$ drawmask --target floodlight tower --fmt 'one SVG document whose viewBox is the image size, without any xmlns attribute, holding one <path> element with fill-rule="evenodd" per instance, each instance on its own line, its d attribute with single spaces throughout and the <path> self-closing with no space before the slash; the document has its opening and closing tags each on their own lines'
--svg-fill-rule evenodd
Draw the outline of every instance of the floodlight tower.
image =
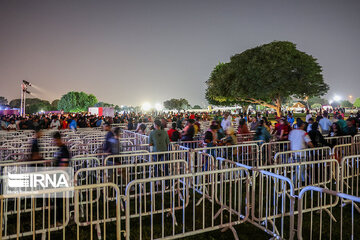
<svg viewBox="0 0 360 240">
<path fill-rule="evenodd" d="M 30 93 L 27 88 L 29 87 L 27 86 L 31 86 L 31 83 L 25 80 L 23 80 L 23 83 L 21 85 L 21 98 L 20 115 L 23 117 L 25 117 L 25 110 L 26 94 L 30 94 Z"/>
</svg>

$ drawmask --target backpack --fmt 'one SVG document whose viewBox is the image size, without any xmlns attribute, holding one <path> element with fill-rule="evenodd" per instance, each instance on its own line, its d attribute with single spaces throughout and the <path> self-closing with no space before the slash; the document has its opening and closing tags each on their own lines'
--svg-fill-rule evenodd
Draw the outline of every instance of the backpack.
<svg viewBox="0 0 360 240">
<path fill-rule="evenodd" d="M 178 141 L 180 138 L 180 134 L 176 129 L 176 132 L 175 130 L 171 136 L 171 141 Z"/>
</svg>

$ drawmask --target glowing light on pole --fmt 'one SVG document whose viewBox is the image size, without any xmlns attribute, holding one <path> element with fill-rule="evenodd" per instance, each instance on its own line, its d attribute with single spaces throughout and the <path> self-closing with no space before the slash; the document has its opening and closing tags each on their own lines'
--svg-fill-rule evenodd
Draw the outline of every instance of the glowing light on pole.
<svg viewBox="0 0 360 240">
<path fill-rule="evenodd" d="M 353 96 L 351 95 L 348 96 L 350 101 L 351 103 L 353 99 Z"/>
<path fill-rule="evenodd" d="M 20 110 L 20 114 L 23 118 L 25 116 L 26 100 L 26 94 L 32 94 L 27 90 L 28 86 L 32 86 L 33 85 L 29 82 L 25 80 L 23 80 L 23 83 L 21 85 L 21 103 Z"/>
<path fill-rule="evenodd" d="M 334 101 L 337 102 L 338 102 L 342 99 L 339 95 L 335 95 L 334 97 Z"/>
<path fill-rule="evenodd" d="M 151 103 L 146 102 L 142 105 L 141 109 L 142 107 L 142 110 L 147 111 L 148 111 L 152 108 L 150 104 Z"/>
</svg>

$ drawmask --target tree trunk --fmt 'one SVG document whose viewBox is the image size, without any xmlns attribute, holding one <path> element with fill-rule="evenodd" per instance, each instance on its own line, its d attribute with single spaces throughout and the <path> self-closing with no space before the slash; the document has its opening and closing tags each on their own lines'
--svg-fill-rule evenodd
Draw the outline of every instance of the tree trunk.
<svg viewBox="0 0 360 240">
<path fill-rule="evenodd" d="M 249 105 L 242 105 L 242 108 L 244 115 L 247 115 L 247 110 L 248 112 Z"/>
<path fill-rule="evenodd" d="M 275 102 L 276 106 L 275 110 L 276 110 L 278 118 L 279 116 L 280 118 L 282 114 L 281 107 L 281 101 L 280 97 L 278 97 Z"/>
</svg>

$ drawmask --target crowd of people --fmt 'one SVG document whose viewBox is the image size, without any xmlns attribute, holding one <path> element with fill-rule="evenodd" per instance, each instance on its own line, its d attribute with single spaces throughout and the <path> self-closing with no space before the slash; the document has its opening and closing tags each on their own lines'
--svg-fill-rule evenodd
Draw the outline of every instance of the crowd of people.
<svg viewBox="0 0 360 240">
<path fill-rule="evenodd" d="M 237 144 L 236 134 L 254 134 L 254 140 L 259 140 L 263 142 L 269 142 L 271 139 L 279 141 L 284 141 L 289 140 L 292 144 L 291 150 L 305 149 L 306 145 L 317 147 L 329 145 L 324 139 L 324 135 L 331 137 L 349 135 L 354 136 L 358 131 L 360 120 L 360 111 L 355 115 L 351 115 L 345 120 L 344 112 L 334 112 L 331 120 L 327 111 L 321 112 L 317 112 L 315 116 L 307 110 L 304 120 L 300 118 L 294 119 L 293 115 L 290 111 L 285 115 L 281 117 L 276 117 L 275 124 L 268 120 L 268 114 L 254 113 L 256 114 L 234 114 L 217 112 L 211 115 L 208 113 L 166 113 L 159 115 L 137 113 L 127 113 L 115 115 L 114 117 L 101 117 L 85 114 L 45 115 L 30 115 L 24 118 L 17 116 L 1 116 L 1 130 L 11 131 L 31 129 L 35 130 L 46 129 L 51 129 L 55 130 L 68 129 L 77 130 L 78 128 L 95 127 L 103 127 L 108 133 L 106 137 L 106 142 L 104 147 L 104 151 L 110 153 L 115 153 L 120 147 L 113 144 L 120 135 L 120 128 L 111 129 L 111 125 L 121 123 L 126 125 L 127 129 L 137 132 L 141 134 L 149 135 L 150 143 L 154 149 L 165 149 L 164 144 L 165 133 L 168 141 L 193 141 L 197 135 L 196 140 L 203 140 L 205 146 L 209 147 L 227 145 L 233 145 Z M 211 122 L 209 128 L 201 130 L 201 125 L 204 121 Z"/>
</svg>

